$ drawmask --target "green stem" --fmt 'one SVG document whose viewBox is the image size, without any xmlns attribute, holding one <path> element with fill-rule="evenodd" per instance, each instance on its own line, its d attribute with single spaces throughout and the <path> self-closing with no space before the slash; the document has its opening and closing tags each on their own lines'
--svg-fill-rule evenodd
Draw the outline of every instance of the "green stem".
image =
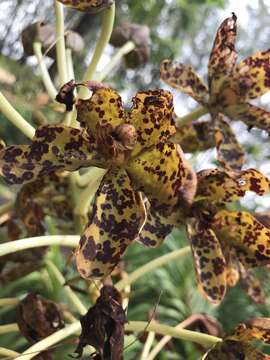
<svg viewBox="0 0 270 360">
<path fill-rule="evenodd" d="M 189 124 L 194 120 L 196 120 L 202 116 L 208 113 L 210 111 L 206 108 L 204 107 L 200 107 L 198 108 L 186 115 L 182 117 L 178 117 L 176 120 L 176 124 L 177 126 L 181 126 Z"/>
<path fill-rule="evenodd" d="M 17 323 L 12 323 L 10 324 L 4 325 L 0 325 L 0 334 L 4 334 L 14 332 L 18 332 L 19 330 Z"/>
<path fill-rule="evenodd" d="M 46 65 L 44 59 L 42 52 L 42 44 L 39 42 L 35 42 L 33 45 L 34 52 L 38 62 L 41 74 L 42 80 L 48 94 L 53 101 L 55 101 L 55 98 L 57 94 L 57 91 L 52 81 L 50 76 Z"/>
<path fill-rule="evenodd" d="M 217 337 L 206 334 L 188 330 L 182 329 L 177 329 L 173 327 L 166 325 L 161 324 L 154 322 L 149 324 L 148 322 L 140 321 L 131 321 L 125 325 L 125 330 L 128 331 L 144 332 L 145 331 L 150 332 L 154 332 L 161 335 L 167 335 L 184 340 L 194 342 L 203 346 L 207 348 L 212 346 L 218 342 L 222 341 L 222 339 Z"/>
<path fill-rule="evenodd" d="M 32 248 L 54 245 L 58 245 L 70 247 L 77 247 L 79 240 L 79 235 L 54 235 L 52 236 L 48 236 L 32 237 L 14 241 L 4 243 L 0 244 L 0 256 L 3 256 L 12 253 Z"/>
<path fill-rule="evenodd" d="M 115 287 L 120 291 L 122 291 L 126 286 L 131 284 L 141 277 L 158 267 L 170 262 L 174 260 L 182 257 L 190 253 L 190 247 L 188 246 L 181 249 L 177 250 L 174 251 L 159 257 L 158 258 L 151 261 L 137 269 L 125 278 L 116 283 Z"/>
<path fill-rule="evenodd" d="M 75 76 L 73 63 L 72 54 L 72 50 L 69 48 L 67 48 L 66 51 L 66 55 L 67 71 L 68 81 L 72 79 L 76 80 L 75 79 Z"/>
<path fill-rule="evenodd" d="M 97 66 L 100 59 L 103 53 L 103 52 L 109 41 L 113 28 L 115 16 L 115 2 L 109 8 L 103 11 L 103 16 L 101 28 L 101 32 L 97 43 L 94 52 L 93 56 L 83 78 L 83 81 L 87 81 L 92 80 Z M 79 97 L 82 98 L 87 97 L 89 92 L 87 88 L 82 87 L 79 92 Z"/>
<path fill-rule="evenodd" d="M 145 343 L 143 349 L 140 360 L 146 360 L 151 349 L 153 343 L 155 339 L 155 332 L 149 332 Z"/>
<path fill-rule="evenodd" d="M 5 204 L 0 205 L 0 215 L 4 214 L 4 213 L 8 212 L 13 209 L 15 204 L 15 200 L 11 200 L 4 203 Z"/>
<path fill-rule="evenodd" d="M 54 4 L 55 8 L 56 28 L 56 45 L 57 65 L 60 83 L 60 87 L 61 86 L 68 81 L 67 73 L 66 54 L 65 48 L 65 44 L 64 17 L 64 7 L 61 3 L 56 0 L 55 0 Z"/>
<path fill-rule="evenodd" d="M 65 291 L 67 296 L 76 308 L 78 311 L 80 315 L 84 315 L 88 311 L 87 310 L 83 304 L 77 296 L 68 285 L 65 285 L 66 281 L 65 279 L 53 262 L 47 259 L 46 261 L 45 259 L 45 264 L 47 265 L 48 269 L 54 276 L 61 286 L 63 286 L 64 291 Z"/>
<path fill-rule="evenodd" d="M 210 347 L 223 339 L 202 333 L 186 330 L 177 330 L 174 328 L 169 326 L 156 323 L 150 324 L 148 322 L 138 321 L 131 321 L 125 325 L 125 330 L 129 332 L 131 331 L 142 332 L 153 332 L 157 333 L 161 335 L 169 335 L 175 338 L 194 342 L 206 347 Z M 24 355 L 24 360 L 30 360 L 40 352 L 45 350 L 68 337 L 77 333 L 81 332 L 81 325 L 79 321 L 77 321 L 56 332 L 44 339 L 38 342 L 26 350 L 22 355 Z"/>
<path fill-rule="evenodd" d="M 110 61 L 105 67 L 102 72 L 101 72 L 95 76 L 95 80 L 102 82 L 107 76 L 119 62 L 123 56 L 124 56 L 133 50 L 135 50 L 134 49 L 136 45 L 131 41 L 129 41 L 121 47 L 114 55 L 111 59 Z"/>
<path fill-rule="evenodd" d="M 0 110 L 8 120 L 14 124 L 19 130 L 29 138 L 31 139 L 34 137 L 35 131 L 34 127 L 27 122 L 13 107 L 8 101 L 5 97 L 1 91 L 0 94 Z"/>
<path fill-rule="evenodd" d="M 19 298 L 0 298 L 0 307 L 11 306 L 15 306 L 19 304 L 20 300 Z"/>
<path fill-rule="evenodd" d="M 17 358 L 15 357 L 20 356 L 20 353 L 17 352 L 6 348 L 0 347 L 0 355 L 4 357 L 11 358 Z"/>
<path fill-rule="evenodd" d="M 77 333 L 78 334 L 79 333 L 81 329 L 81 325 L 79 321 L 77 321 L 56 332 L 42 340 L 36 343 L 30 347 L 22 353 L 23 357 L 21 358 L 24 360 L 29 360 L 36 356 L 39 353 L 47 349 L 66 338 Z"/>
<path fill-rule="evenodd" d="M 72 54 L 72 50 L 69 48 L 67 48 L 66 51 L 66 60 L 67 64 L 68 78 L 69 80 L 74 79 L 75 81 L 75 76 L 73 63 Z M 73 125 L 71 126 L 76 125 L 76 111 L 74 108 L 72 111 L 66 112 L 65 118 L 64 120 L 64 124 L 68 126 Z M 76 91 L 75 89 L 74 94 L 76 97 Z"/>
<path fill-rule="evenodd" d="M 170 341 L 172 337 L 168 335 L 166 335 L 159 341 L 149 354 L 147 358 L 144 360 L 154 360 L 154 359 L 168 342 Z M 191 318 L 188 318 L 177 325 L 175 328 L 177 330 L 183 329 L 191 324 L 190 319 Z"/>
</svg>

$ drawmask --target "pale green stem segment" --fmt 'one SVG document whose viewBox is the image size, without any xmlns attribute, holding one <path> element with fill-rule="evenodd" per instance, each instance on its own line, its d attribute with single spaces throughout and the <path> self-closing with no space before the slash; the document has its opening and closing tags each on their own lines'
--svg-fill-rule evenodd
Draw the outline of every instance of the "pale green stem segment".
<svg viewBox="0 0 270 360">
<path fill-rule="evenodd" d="M 11 200 L 5 203 L 0 206 L 0 215 L 1 215 L 13 209 L 15 204 L 15 200 Z"/>
<path fill-rule="evenodd" d="M 103 16 L 101 28 L 101 32 L 96 45 L 92 58 L 84 75 L 83 80 L 84 81 L 94 80 L 93 79 L 96 69 L 96 68 L 105 48 L 107 45 L 111 36 L 113 28 L 115 16 L 115 3 L 113 3 L 111 7 L 103 11 Z M 90 91 L 85 87 L 80 87 L 78 94 L 78 98 L 84 99 L 89 97 Z M 79 127 L 79 123 L 76 120 L 76 109 L 73 109 L 70 122 L 73 127 Z"/>
<path fill-rule="evenodd" d="M 61 86 L 68 81 L 67 73 L 66 54 L 65 46 L 65 42 L 64 15 L 64 8 L 63 4 L 62 4 L 56 0 L 54 2 L 55 11 L 56 23 L 56 47 L 57 65 L 60 83 L 60 87 Z"/>
<path fill-rule="evenodd" d="M 17 352 L 3 347 L 0 347 L 0 358 L 4 357 L 11 358 L 17 358 L 15 357 L 20 356 L 20 353 Z"/>
<path fill-rule="evenodd" d="M 20 300 L 19 298 L 0 298 L 0 307 L 11 306 L 15 306 L 19 304 Z"/>
<path fill-rule="evenodd" d="M 45 259 L 45 264 L 47 265 L 48 269 L 54 276 L 63 288 L 66 294 L 69 299 L 73 304 L 78 311 L 80 315 L 84 315 L 88 311 L 87 310 L 81 301 L 68 285 L 64 285 L 66 282 L 66 280 L 58 269 L 53 262 L 47 259 L 46 261 Z"/>
<path fill-rule="evenodd" d="M 147 358 L 144 360 L 154 360 L 155 358 L 163 348 L 171 339 L 172 337 L 168 335 L 166 335 L 159 341 L 149 354 Z M 190 319 L 186 319 L 175 327 L 176 330 L 179 330 L 184 328 L 190 325 Z"/>
<path fill-rule="evenodd" d="M 102 72 L 101 72 L 95 76 L 95 80 L 102 82 L 110 73 L 113 69 L 119 62 L 123 56 L 124 56 L 133 50 L 136 46 L 133 41 L 129 41 L 121 47 L 114 55 L 111 59 L 110 61 L 105 67 Z"/>
<path fill-rule="evenodd" d="M 155 339 L 155 332 L 149 332 L 145 343 L 143 348 L 140 360 L 146 360 L 151 349 L 153 343 Z"/>
<path fill-rule="evenodd" d="M 66 51 L 66 59 L 67 65 L 68 81 L 69 81 L 73 79 L 75 80 L 75 74 L 74 70 L 72 54 L 72 50 L 69 48 L 67 48 Z"/>
<path fill-rule="evenodd" d="M 209 111 L 207 108 L 203 107 L 200 107 L 198 108 L 186 115 L 182 117 L 178 117 L 176 120 L 176 126 L 181 126 L 186 125 L 192 123 L 192 121 L 199 119 L 202 116 L 210 112 Z"/>
<path fill-rule="evenodd" d="M 4 325 L 0 325 L 0 334 L 12 333 L 13 332 L 18 332 L 19 330 L 17 323 L 12 323 L 10 324 Z"/>
<path fill-rule="evenodd" d="M 105 48 L 107 45 L 111 36 L 113 28 L 115 16 L 115 2 L 108 8 L 103 11 L 103 16 L 101 28 L 101 32 L 96 45 L 93 56 L 83 78 L 83 81 L 87 81 L 92 80 L 96 70 L 96 68 Z M 87 88 L 81 86 L 79 93 L 79 98 L 84 98 L 89 96 L 89 92 Z"/>
<path fill-rule="evenodd" d="M 218 342 L 222 341 L 222 339 L 217 337 L 206 334 L 188 330 L 182 329 L 177 329 L 170 326 L 157 323 L 149 323 L 142 321 L 131 321 L 125 325 L 125 331 L 133 331 L 140 332 L 145 331 L 150 332 L 154 332 L 161 335 L 167 335 L 184 340 L 194 342 L 208 348 L 212 346 Z"/>
<path fill-rule="evenodd" d="M 170 262 L 174 260 L 182 257 L 190 253 L 190 247 L 188 246 L 183 248 L 169 253 L 159 257 L 153 260 L 142 266 L 130 274 L 125 278 L 116 283 L 115 286 L 119 291 L 122 291 L 126 286 L 131 284 L 133 283 L 139 278 L 143 276 L 158 267 Z"/>
<path fill-rule="evenodd" d="M 36 356 L 39 353 L 47 349 L 68 337 L 75 334 L 79 334 L 79 333 L 81 329 L 81 325 L 79 321 L 77 321 L 56 332 L 42 340 L 36 343 L 30 347 L 22 353 L 22 360 L 29 360 Z"/>
<path fill-rule="evenodd" d="M 1 91 L 0 93 L 0 110 L 8 120 L 12 123 L 25 135 L 30 139 L 34 138 L 35 131 L 34 127 L 27 122 L 13 107 L 8 101 L 5 97 Z"/>
<path fill-rule="evenodd" d="M 42 44 L 39 42 L 35 42 L 33 45 L 34 52 L 37 59 L 42 79 L 43 83 L 48 94 L 53 101 L 55 101 L 55 98 L 57 94 L 57 91 L 52 81 L 50 76 L 46 65 L 44 59 L 42 52 Z"/>
<path fill-rule="evenodd" d="M 3 256 L 12 253 L 32 248 L 54 245 L 58 245 L 70 247 L 77 247 L 80 237 L 76 235 L 51 235 L 53 236 L 48 236 L 32 237 L 14 241 L 4 243 L 0 245 L 0 256 Z"/>
<path fill-rule="evenodd" d="M 73 63 L 72 54 L 72 50 L 69 48 L 67 48 L 66 51 L 66 57 L 68 76 L 68 81 L 72 80 L 73 78 L 75 81 L 75 75 Z M 73 118 L 75 123 L 76 123 L 76 118 L 75 120 L 76 115 L 76 111 L 74 108 L 74 110 L 66 112 L 65 118 L 63 123 L 68 126 L 72 125 L 73 126 L 75 124 L 72 124 Z M 76 97 L 76 90 L 74 90 L 74 94 Z"/>
<path fill-rule="evenodd" d="M 157 333 L 161 335 L 169 335 L 175 338 L 194 342 L 204 346 L 208 348 L 212 346 L 218 342 L 223 341 L 220 338 L 205 334 L 187 330 L 176 330 L 175 328 L 165 325 L 154 323 L 153 324 L 141 321 L 131 321 L 125 325 L 125 331 L 148 332 L 153 332 Z M 80 332 L 81 328 L 81 323 L 78 321 L 56 332 L 44 339 L 35 344 L 26 350 L 22 355 L 24 360 L 30 360 L 40 352 L 45 350 L 68 337 L 75 334 Z"/>
</svg>

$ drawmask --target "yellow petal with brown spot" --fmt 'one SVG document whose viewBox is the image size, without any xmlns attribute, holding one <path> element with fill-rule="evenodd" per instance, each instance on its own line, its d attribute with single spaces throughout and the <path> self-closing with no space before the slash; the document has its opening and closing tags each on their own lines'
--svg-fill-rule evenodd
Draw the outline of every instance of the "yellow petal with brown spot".
<svg viewBox="0 0 270 360">
<path fill-rule="evenodd" d="M 270 360 L 270 356 L 267 355 L 256 349 L 252 344 L 245 342 L 236 341 L 232 340 L 231 341 L 229 337 L 225 338 L 223 342 L 219 342 L 209 351 L 203 356 L 202 360 L 234 360 L 238 359 L 245 360 Z"/>
<path fill-rule="evenodd" d="M 176 132 L 173 117 L 173 95 L 169 92 L 161 89 L 159 90 L 142 92 L 138 92 L 133 99 L 133 105 L 127 116 L 127 122 L 128 122 L 135 127 L 137 134 L 137 144 L 132 152 L 132 156 L 138 155 L 143 149 L 148 148 L 160 142 L 165 141 Z"/>
<path fill-rule="evenodd" d="M 124 122 L 124 114 L 122 102 L 120 95 L 115 91 L 109 88 L 100 85 L 99 87 L 93 88 L 93 93 L 90 98 L 85 100 L 79 99 L 76 106 L 77 110 L 77 120 L 80 122 L 81 126 L 90 129 L 94 136 L 96 135 L 96 131 L 97 125 L 108 127 L 113 130 Z"/>
<path fill-rule="evenodd" d="M 237 54 L 235 50 L 235 43 L 237 26 L 236 25 L 237 18 L 234 13 L 232 16 L 224 20 L 218 29 L 209 60 L 208 67 L 208 79 L 210 92 L 212 101 L 218 93 L 220 88 L 222 84 L 226 78 L 232 71 L 235 65 L 237 58 Z"/>
<path fill-rule="evenodd" d="M 258 52 L 247 58 L 242 61 L 236 66 L 234 76 L 237 80 L 239 85 L 239 93 L 244 101 L 257 98 L 263 95 L 270 90 L 270 49 L 266 50 L 268 51 Z"/>
<path fill-rule="evenodd" d="M 270 112 L 267 111 L 259 107 L 246 103 L 238 105 L 226 106 L 224 109 L 224 113 L 231 118 L 235 120 L 241 120 L 250 128 L 255 127 L 264 130 L 270 135 Z"/>
<path fill-rule="evenodd" d="M 251 340 L 253 338 L 255 338 L 265 343 L 270 344 L 270 318 L 266 318 L 260 317 L 259 318 L 255 318 L 248 321 L 242 324 L 241 324 L 235 329 L 234 334 L 229 337 L 231 339 L 237 339 L 240 341 L 247 342 Z"/>
<path fill-rule="evenodd" d="M 226 171 L 217 169 L 211 169 L 207 170 L 203 170 L 197 173 L 198 185 L 195 200 L 205 200 L 208 202 L 225 203 L 235 201 L 244 196 L 247 191 L 252 191 L 259 195 L 262 195 L 269 191 L 269 180 L 259 171 L 255 169 L 249 169 L 236 173 Z"/>
<path fill-rule="evenodd" d="M 171 137 L 169 141 L 179 144 L 185 153 L 190 152 L 204 151 L 215 146 L 215 141 L 213 127 L 211 121 L 198 121 L 191 124 L 180 125 L 176 127 L 176 134 Z"/>
<path fill-rule="evenodd" d="M 198 102 L 206 106 L 209 96 L 208 90 L 206 86 L 203 82 L 201 78 L 199 77 L 191 66 L 185 65 L 180 63 L 174 64 L 169 60 L 164 60 L 161 64 L 160 70 L 161 78 L 165 83 L 174 88 L 194 98 Z"/>
<path fill-rule="evenodd" d="M 143 203 L 139 193 L 133 191 L 130 180 L 125 170 L 117 168 L 113 168 L 106 173 L 97 192 L 92 214 L 90 221 L 81 237 L 80 242 L 75 255 L 78 270 L 82 277 L 89 279 L 98 279 L 103 278 L 110 274 L 120 261 L 127 248 L 138 236 L 145 221 L 146 215 Z"/>
<path fill-rule="evenodd" d="M 9 184 L 20 184 L 35 180 L 37 178 L 59 170 L 63 170 L 72 171 L 78 169 L 83 166 L 100 166 L 105 165 L 104 161 L 100 158 L 95 149 L 95 144 L 93 138 L 84 131 L 79 129 L 74 128 L 61 125 L 46 125 L 38 128 L 30 145 L 12 145 L 0 151 L 0 173 Z"/>
<path fill-rule="evenodd" d="M 145 152 L 140 156 L 130 160 L 126 165 L 127 171 L 136 189 L 145 193 L 154 207 L 159 207 L 159 211 L 164 215 L 169 214 L 178 202 L 179 203 L 186 201 L 191 202 L 193 198 L 196 188 L 196 176 L 191 169 L 185 160 L 184 155 L 179 145 L 171 143 L 159 143 L 159 144 Z M 188 189 L 186 186 L 188 181 L 190 181 Z"/>
<path fill-rule="evenodd" d="M 250 298 L 256 303 L 261 304 L 265 304 L 266 302 L 266 298 L 263 289 L 259 280 L 253 275 L 252 270 L 253 269 L 245 269 L 243 265 L 239 262 L 241 275 L 240 283 L 242 287 Z"/>
<path fill-rule="evenodd" d="M 221 302 L 226 292 L 226 265 L 225 260 L 220 243 L 214 232 L 210 229 L 205 228 L 195 221 L 189 221 L 187 227 L 187 231 L 191 246 L 199 290 L 206 299 L 213 303 L 217 303 Z"/>
<path fill-rule="evenodd" d="M 224 169 L 236 171 L 241 169 L 245 161 L 245 154 L 243 148 L 238 141 L 232 129 L 229 124 L 224 118 L 223 114 L 219 114 L 216 120 L 215 137 L 217 153 L 217 158 L 220 164 Z"/>
<path fill-rule="evenodd" d="M 221 242 L 234 248 L 236 254 L 240 262 L 247 268 L 263 266 L 270 263 L 270 230 L 267 228 L 247 212 L 242 211 L 236 212 L 232 212 L 225 210 L 220 210 L 215 216 L 211 224 L 211 227 L 215 232 Z"/>
<path fill-rule="evenodd" d="M 157 247 L 161 245 L 166 237 L 166 236 L 170 234 L 173 228 L 180 225 L 183 219 L 183 215 L 178 207 L 172 211 L 169 215 L 164 216 L 160 213 L 158 208 L 154 208 L 149 202 L 146 204 L 147 212 L 147 218 L 143 228 L 139 236 L 138 241 L 144 245 L 151 247 Z"/>
</svg>

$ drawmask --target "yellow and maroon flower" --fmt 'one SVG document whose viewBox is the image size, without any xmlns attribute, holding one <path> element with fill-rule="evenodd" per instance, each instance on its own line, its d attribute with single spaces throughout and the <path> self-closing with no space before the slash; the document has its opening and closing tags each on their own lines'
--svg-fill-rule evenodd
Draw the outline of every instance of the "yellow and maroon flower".
<svg viewBox="0 0 270 360">
<path fill-rule="evenodd" d="M 251 341 L 255 339 L 263 342 L 266 344 L 270 344 L 270 318 L 255 318 L 239 325 L 235 328 L 232 334 L 224 337 L 223 341 L 219 342 L 203 356 L 202 360 L 224 360 L 231 359 L 254 360 L 269 360 L 270 358 L 269 356 L 263 353 L 254 346 Z"/>
<path fill-rule="evenodd" d="M 191 67 L 180 63 L 175 65 L 169 60 L 165 60 L 161 65 L 161 77 L 164 82 L 171 86 L 192 97 L 203 106 L 208 109 L 214 119 L 218 113 L 224 114 L 232 119 L 240 120 L 247 124 L 249 128 L 256 127 L 265 130 L 270 134 L 270 113 L 263 109 L 255 106 L 249 103 L 250 100 L 257 98 L 269 91 L 270 87 L 270 50 L 258 52 L 236 64 L 237 58 L 237 53 L 235 49 L 235 43 L 237 27 L 236 22 L 237 18 L 235 14 L 223 21 L 218 30 L 216 36 L 208 64 L 208 88 Z"/>
<path fill-rule="evenodd" d="M 181 210 L 191 203 L 196 190 L 196 176 L 186 161 L 179 145 L 169 142 L 168 138 L 176 132 L 172 116 L 173 112 L 172 94 L 163 90 L 140 92 L 134 97 L 132 109 L 128 113 L 124 111 L 120 96 L 113 90 L 95 82 L 85 83 L 93 92 L 91 98 L 86 100 L 79 99 L 76 105 L 78 114 L 77 119 L 81 125 L 81 129 L 60 125 L 46 125 L 38 128 L 30 145 L 20 145 L 5 147 L 0 153 L 0 172 L 9 184 L 22 184 L 44 176 L 52 172 L 64 170 L 71 171 L 84 167 L 97 166 L 108 170 L 103 179 L 97 192 L 90 220 L 80 239 L 80 243 L 76 252 L 76 259 L 79 272 L 84 278 L 102 278 L 109 274 L 118 263 L 130 243 L 137 238 L 145 244 L 158 245 L 175 225 L 181 221 Z M 66 99 L 70 110 L 73 104 L 72 89 L 77 84 L 70 83 L 62 88 L 58 97 L 63 103 Z M 145 206 L 141 193 L 146 197 L 150 207 L 147 219 Z"/>
<path fill-rule="evenodd" d="M 187 222 L 187 231 L 191 246 L 198 284 L 200 290 L 204 297 L 214 303 L 219 303 L 225 295 L 227 286 L 235 286 L 241 275 L 249 293 L 258 302 L 262 301 L 262 294 L 258 288 L 257 284 L 249 272 L 249 268 L 260 267 L 270 263 L 270 230 L 249 213 L 244 211 L 229 211 L 225 208 L 225 204 L 237 200 L 245 195 L 246 191 L 251 191 L 261 195 L 269 191 L 269 180 L 256 169 L 241 170 L 236 173 L 225 170 L 215 169 L 211 170 L 203 170 L 197 174 L 198 183 L 197 192 Z"/>
</svg>

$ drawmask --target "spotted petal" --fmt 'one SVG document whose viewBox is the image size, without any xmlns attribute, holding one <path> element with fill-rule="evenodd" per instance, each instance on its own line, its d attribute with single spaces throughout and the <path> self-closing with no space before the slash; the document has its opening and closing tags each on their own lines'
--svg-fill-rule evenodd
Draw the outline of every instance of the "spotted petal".
<svg viewBox="0 0 270 360">
<path fill-rule="evenodd" d="M 216 146 L 217 152 L 217 158 L 220 164 L 224 169 L 231 170 L 241 170 L 245 160 L 245 155 L 244 151 L 242 147 L 238 141 L 233 131 L 228 122 L 224 118 L 220 113 L 216 122 L 215 135 Z"/>
<path fill-rule="evenodd" d="M 255 338 L 264 342 L 265 343 L 270 344 L 270 319 L 261 317 L 262 318 L 255 318 L 248 321 L 244 323 L 239 325 L 235 330 L 233 335 L 229 337 L 231 338 L 229 339 L 237 339 L 241 341 L 245 341 L 245 342 L 249 341 L 253 338 Z"/>
<path fill-rule="evenodd" d="M 233 247 L 240 262 L 247 268 L 262 266 L 270 263 L 270 230 L 267 228 L 247 212 L 242 211 L 238 212 L 230 212 L 226 210 L 221 210 L 215 216 L 211 226 L 220 240 L 225 244 L 229 244 Z"/>
<path fill-rule="evenodd" d="M 237 54 L 235 50 L 236 26 L 236 22 L 237 18 L 234 13 L 232 16 L 224 20 L 218 29 L 214 43 L 209 60 L 208 67 L 208 78 L 211 97 L 212 97 L 218 94 L 220 87 L 227 75 L 231 73 L 235 65 L 237 58 Z"/>
<path fill-rule="evenodd" d="M 179 125 L 176 129 L 176 134 L 170 138 L 170 141 L 180 144 L 181 147 L 185 153 L 188 152 L 204 151 L 215 146 L 215 141 L 212 127 L 212 123 L 209 121 L 196 121 L 191 124 Z"/>
<path fill-rule="evenodd" d="M 214 232 L 210 229 L 205 228 L 196 223 L 190 221 L 187 227 L 188 236 L 190 241 L 197 278 L 199 289 L 204 297 L 211 302 L 218 303 L 222 300 L 226 292 L 226 265 L 221 246 Z"/>
<path fill-rule="evenodd" d="M 242 287 L 246 292 L 249 297 L 256 303 L 261 304 L 265 304 L 266 300 L 264 292 L 260 282 L 257 278 L 255 278 L 251 271 L 253 270 L 249 269 L 245 269 L 242 264 L 240 264 L 241 278 L 240 282 Z"/>
<path fill-rule="evenodd" d="M 119 125 L 123 123 L 124 119 L 124 114 L 122 102 L 120 95 L 115 91 L 105 86 L 100 83 L 94 82 L 90 82 L 90 85 L 88 86 L 93 92 L 92 96 L 88 99 L 84 100 L 83 99 L 79 99 L 76 106 L 77 110 L 77 120 L 80 122 L 81 126 L 90 129 L 93 134 L 96 135 L 96 131 L 97 125 L 107 127 L 111 130 L 115 129 Z"/>
<path fill-rule="evenodd" d="M 92 216 L 80 240 L 76 253 L 77 268 L 83 278 L 104 278 L 113 270 L 120 260 L 127 248 L 138 236 L 145 221 L 145 209 L 139 194 L 132 189 L 130 180 L 126 172 L 122 169 L 115 168 L 108 171 L 103 179 L 97 192 L 94 206 Z"/>
<path fill-rule="evenodd" d="M 161 64 L 160 70 L 161 78 L 165 83 L 174 88 L 194 98 L 198 102 L 203 104 L 207 103 L 209 97 L 208 90 L 206 86 L 201 79 L 196 73 L 192 67 L 182 64 L 183 63 L 174 64 L 169 60 L 164 60 Z"/>
<path fill-rule="evenodd" d="M 228 338 L 222 342 L 218 342 L 214 347 L 203 356 L 202 360 L 227 360 L 231 359 L 252 360 L 270 360 L 270 356 L 265 355 L 260 351 L 256 349 L 253 345 L 249 343 L 231 340 Z"/>
<path fill-rule="evenodd" d="M 178 226 L 183 218 L 181 212 L 178 208 L 173 210 L 171 214 L 164 216 L 162 214 L 158 208 L 154 208 L 148 201 L 147 208 L 147 218 L 143 228 L 139 236 L 138 241 L 143 244 L 150 247 L 156 247 L 160 246 L 163 242 L 167 235 L 169 235 L 174 227 Z"/>
<path fill-rule="evenodd" d="M 225 171 L 217 169 L 211 170 L 203 170 L 198 173 L 197 172 L 198 186 L 195 200 L 206 200 L 209 202 L 213 201 L 219 203 L 223 203 L 235 201 L 244 196 L 247 190 L 257 193 L 258 195 L 262 195 L 269 191 L 269 180 L 259 171 L 255 169 L 248 169 L 235 174 Z"/>
<path fill-rule="evenodd" d="M 268 133 L 270 133 L 270 113 L 262 108 L 246 103 L 242 104 L 233 106 L 228 106 L 224 109 L 224 113 L 233 119 L 237 120 L 237 119 L 242 121 L 250 128 L 255 127 L 264 130 Z"/>
<path fill-rule="evenodd" d="M 176 132 L 173 117 L 173 98 L 170 92 L 161 89 L 159 90 L 142 92 L 138 92 L 133 99 L 133 106 L 127 116 L 127 121 L 134 126 L 137 132 L 137 144 L 131 155 L 136 156 L 143 148 L 148 148 L 158 143 L 166 140 Z"/>
<path fill-rule="evenodd" d="M 270 318 L 255 318 L 237 326 L 232 335 L 225 337 L 223 341 L 218 343 L 204 356 L 202 360 L 227 360 L 231 359 L 252 360 L 270 360 L 270 356 L 264 354 L 258 350 L 251 344 L 251 340 L 255 338 L 268 344 L 270 343 Z"/>
<path fill-rule="evenodd" d="M 147 197 L 150 201 L 152 206 L 159 207 L 163 215 L 170 213 L 171 209 L 179 202 L 183 204 L 186 200 L 189 204 L 192 200 L 196 189 L 196 175 L 186 161 L 183 153 L 179 145 L 171 143 L 159 143 L 159 144 L 145 152 L 140 156 L 129 161 L 126 166 L 127 171 L 133 183 L 137 190 L 144 192 Z"/>
<path fill-rule="evenodd" d="M 100 162 L 99 158 L 95 150 L 95 145 L 92 138 L 85 132 L 79 129 L 60 125 L 46 125 L 38 128 L 30 145 L 13 145 L 3 149 L 0 153 L 0 173 L 9 184 L 19 184 L 34 180 L 39 177 L 58 170 L 65 170 L 72 171 L 78 169 L 83 166 L 88 166 L 93 165 L 100 166 L 102 161 Z"/>
<path fill-rule="evenodd" d="M 235 77 L 237 78 L 239 85 L 239 92 L 244 101 L 257 98 L 263 95 L 270 90 L 270 49 L 266 50 L 268 51 L 258 52 L 240 62 L 237 66 L 235 70 Z"/>
</svg>

